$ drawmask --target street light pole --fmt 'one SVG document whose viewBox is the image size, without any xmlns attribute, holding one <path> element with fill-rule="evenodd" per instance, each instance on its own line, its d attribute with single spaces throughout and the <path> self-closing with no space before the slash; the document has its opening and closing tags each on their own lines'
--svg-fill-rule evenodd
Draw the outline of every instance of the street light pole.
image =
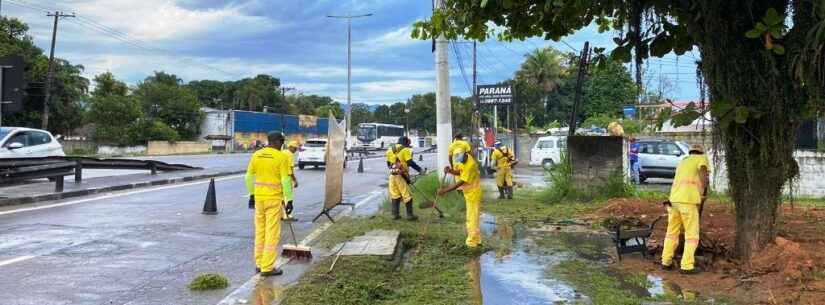
<svg viewBox="0 0 825 305">
<path fill-rule="evenodd" d="M 351 66 L 352 61 L 351 56 L 351 23 L 353 18 L 359 18 L 372 16 L 374 14 L 370 13 L 369 14 L 357 15 L 353 15 L 349 14 L 345 15 L 326 15 L 330 18 L 347 19 L 347 100 L 346 123 L 346 129 L 347 139 L 350 136 L 351 124 Z"/>
</svg>

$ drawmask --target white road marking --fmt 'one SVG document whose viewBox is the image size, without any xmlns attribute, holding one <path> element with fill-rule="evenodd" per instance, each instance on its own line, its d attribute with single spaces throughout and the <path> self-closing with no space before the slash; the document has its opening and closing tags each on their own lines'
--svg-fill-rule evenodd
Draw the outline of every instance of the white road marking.
<svg viewBox="0 0 825 305">
<path fill-rule="evenodd" d="M 261 277 L 258 275 L 253 275 L 249 280 L 229 294 L 218 304 L 221 305 L 238 304 L 240 300 L 243 300 L 242 296 L 252 291 Z M 310 244 L 316 240 L 319 236 L 329 228 L 333 224 L 330 222 L 325 222 L 324 224 L 317 228 L 299 242 L 300 245 L 305 246 Z M 358 202 L 352 209 L 348 209 L 338 214 L 337 216 L 347 216 L 352 213 L 352 211 L 364 204 L 368 203 L 376 197 L 383 194 L 384 190 L 378 190 L 372 192 L 369 196 Z M 281 267 L 291 261 L 291 259 L 278 256 L 275 266 L 276 269 Z"/>
<path fill-rule="evenodd" d="M 147 188 L 133 191 L 111 194 L 89 198 L 54 204 L 18 209 L 0 212 L 0 216 L 31 211 L 74 205 L 93 201 L 114 198 L 155 191 L 189 186 L 201 184 L 210 183 L 210 179 L 204 179 L 204 180 L 180 184 L 176 184 L 154 188 Z M 215 181 L 229 180 L 239 178 L 245 176 L 241 174 L 242 175 L 235 175 L 218 178 L 215 178 Z"/>
<path fill-rule="evenodd" d="M 34 258 L 34 256 L 22 256 L 16 258 L 3 261 L 0 261 L 0 267 L 13 264 L 15 263 L 25 261 Z"/>
</svg>

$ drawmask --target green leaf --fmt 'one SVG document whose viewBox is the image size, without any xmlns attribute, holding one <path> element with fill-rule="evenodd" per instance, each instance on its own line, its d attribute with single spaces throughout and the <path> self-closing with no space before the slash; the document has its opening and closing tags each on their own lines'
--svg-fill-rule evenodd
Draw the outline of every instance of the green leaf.
<svg viewBox="0 0 825 305">
<path fill-rule="evenodd" d="M 486 8 L 488 1 L 489 0 L 482 0 L 481 2 L 481 6 L 482 8 Z"/>
<path fill-rule="evenodd" d="M 748 38 L 755 39 L 753 38 L 758 38 L 760 37 L 762 32 L 756 29 L 753 29 L 745 33 L 745 36 Z"/>
<path fill-rule="evenodd" d="M 740 124 L 744 124 L 747 120 L 749 115 L 749 111 L 747 107 L 743 106 L 740 106 L 736 108 L 734 117 L 734 121 Z"/>
<path fill-rule="evenodd" d="M 662 33 L 656 37 L 650 45 L 650 55 L 657 57 L 662 57 L 668 53 L 673 49 L 674 40 L 672 36 Z"/>
<path fill-rule="evenodd" d="M 619 46 L 621 47 L 617 47 L 610 53 L 611 59 L 622 62 L 629 62 L 631 59 L 631 50 L 630 46 Z"/>
<path fill-rule="evenodd" d="M 768 28 L 765 24 L 761 22 L 757 22 L 755 25 L 755 29 L 762 33 L 768 30 Z"/>
<path fill-rule="evenodd" d="M 512 0 L 503 0 L 502 3 L 503 8 L 507 9 L 511 9 L 512 5 Z"/>
<path fill-rule="evenodd" d="M 779 44 L 774 44 L 772 50 L 773 50 L 775 54 L 779 55 L 783 55 L 785 54 L 785 50 L 783 46 Z"/>
<path fill-rule="evenodd" d="M 780 15 L 778 13 L 774 8 L 771 8 L 767 10 L 766 14 L 763 18 L 766 24 L 771 25 L 776 25 L 782 23 L 783 19 L 784 18 Z"/>
<path fill-rule="evenodd" d="M 773 37 L 778 39 L 783 37 L 784 35 L 781 27 L 774 27 L 770 29 L 770 33 Z"/>
</svg>

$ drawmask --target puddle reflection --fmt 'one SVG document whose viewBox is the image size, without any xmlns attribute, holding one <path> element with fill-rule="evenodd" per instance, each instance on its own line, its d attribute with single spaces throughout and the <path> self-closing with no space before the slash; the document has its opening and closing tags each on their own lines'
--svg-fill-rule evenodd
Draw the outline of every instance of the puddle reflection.
<svg viewBox="0 0 825 305">
<path fill-rule="evenodd" d="M 251 300 L 251 304 L 258 305 L 267 305 L 276 304 L 276 302 L 280 302 L 283 296 L 283 292 L 287 289 L 278 283 L 273 282 L 272 278 L 264 278 L 257 282 L 255 289 L 252 292 Z"/>
</svg>

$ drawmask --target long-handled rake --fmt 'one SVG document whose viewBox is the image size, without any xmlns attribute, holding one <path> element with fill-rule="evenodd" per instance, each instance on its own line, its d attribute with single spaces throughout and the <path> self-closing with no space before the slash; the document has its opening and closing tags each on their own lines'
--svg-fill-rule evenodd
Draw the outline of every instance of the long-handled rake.
<svg viewBox="0 0 825 305">
<path fill-rule="evenodd" d="M 298 259 L 304 259 L 311 260 L 312 258 L 311 248 L 307 246 L 302 246 L 298 244 L 297 240 L 291 220 L 287 220 L 293 241 L 293 245 L 288 244 L 284 244 L 282 248 L 282 256 L 286 257 Z M 285 209 L 281 211 L 285 213 Z"/>
<path fill-rule="evenodd" d="M 422 194 L 425 200 L 424 202 L 420 204 L 420 208 L 424 209 L 427 208 L 433 208 L 438 212 L 439 216 L 439 218 L 444 218 L 444 214 L 443 213 L 437 205 L 437 199 L 435 200 L 430 197 L 428 197 L 426 193 L 415 187 L 414 182 L 416 181 L 412 181 L 409 185 L 418 193 Z M 439 186 L 443 183 L 443 178 L 442 176 L 442 180 Z"/>
</svg>

